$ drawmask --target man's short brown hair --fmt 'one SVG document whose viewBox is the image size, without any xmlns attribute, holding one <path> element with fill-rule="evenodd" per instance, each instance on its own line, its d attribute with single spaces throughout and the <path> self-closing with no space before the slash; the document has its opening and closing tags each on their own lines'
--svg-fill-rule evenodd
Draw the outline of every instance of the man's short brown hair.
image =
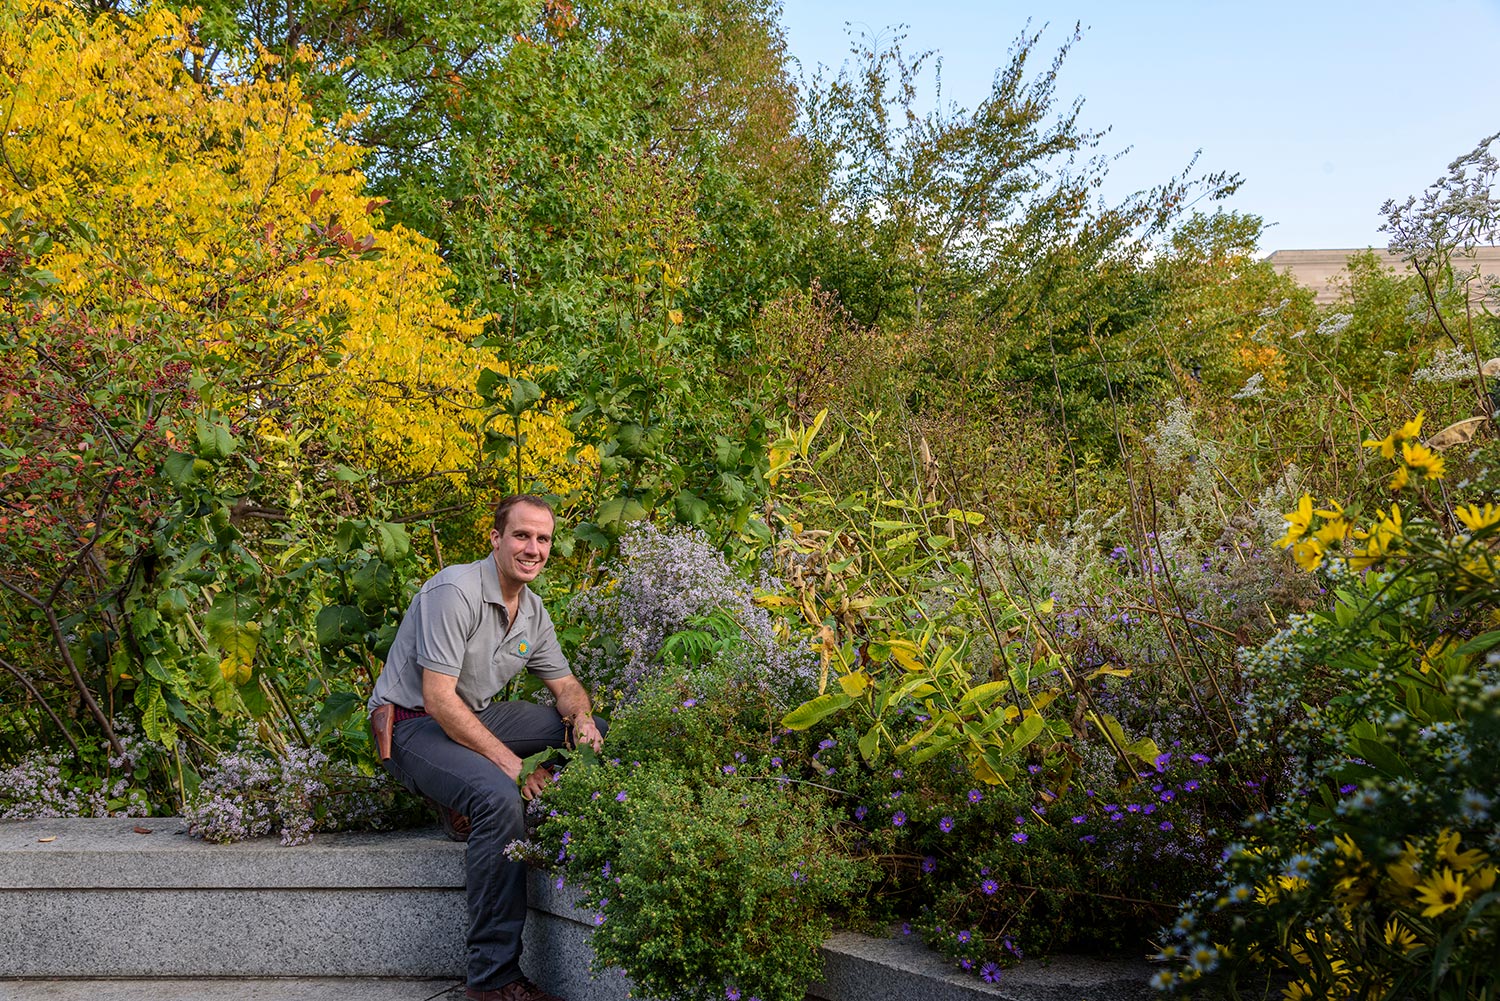
<svg viewBox="0 0 1500 1001">
<path fill-rule="evenodd" d="M 530 494 L 513 494 L 505 497 L 498 502 L 494 510 L 493 529 L 504 533 L 510 511 L 517 506 L 523 504 L 544 509 L 556 520 L 555 512 L 551 505 L 541 497 Z"/>
</svg>

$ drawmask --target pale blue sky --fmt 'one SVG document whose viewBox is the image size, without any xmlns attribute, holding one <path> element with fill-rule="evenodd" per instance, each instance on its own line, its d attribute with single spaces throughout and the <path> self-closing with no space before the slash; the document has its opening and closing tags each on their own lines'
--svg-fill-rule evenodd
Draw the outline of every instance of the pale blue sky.
<svg viewBox="0 0 1500 1001">
<path fill-rule="evenodd" d="M 1255 3 L 1074 0 L 1027 4 L 1001 0 L 864 0 L 783 0 L 789 47 L 809 74 L 818 62 L 836 68 L 848 55 L 845 21 L 874 34 L 905 23 L 905 50 L 935 49 L 943 58 L 944 101 L 972 108 L 987 95 L 994 71 L 1006 64 L 1009 47 L 1030 17 L 1034 28 L 1048 23 L 1035 63 L 1041 70 L 1078 20 L 1086 31 L 1059 74 L 1058 96 L 1064 102 L 1083 96 L 1082 124 L 1112 128 L 1101 149 L 1133 151 L 1114 165 L 1105 195 L 1112 200 L 1175 175 L 1201 147 L 1200 171 L 1237 170 L 1247 182 L 1226 207 L 1260 215 L 1271 225 L 1262 239 L 1262 250 L 1384 246 L 1379 207 L 1386 198 L 1416 194 L 1442 174 L 1448 162 L 1500 128 L 1500 0 L 1446 0 L 1338 2 L 1267 0 Z"/>
</svg>

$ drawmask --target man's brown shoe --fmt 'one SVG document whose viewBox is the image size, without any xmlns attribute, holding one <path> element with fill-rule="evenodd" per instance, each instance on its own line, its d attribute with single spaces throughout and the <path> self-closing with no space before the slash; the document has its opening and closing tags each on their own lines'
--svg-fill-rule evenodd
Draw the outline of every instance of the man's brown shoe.
<svg viewBox="0 0 1500 1001">
<path fill-rule="evenodd" d="M 452 809 L 439 805 L 439 811 L 440 819 L 445 833 L 450 840 L 457 842 L 468 842 L 471 830 L 471 822 L 467 816 L 459 814 Z"/>
<path fill-rule="evenodd" d="M 470 1001 L 565 1001 L 557 996 L 543 991 L 527 978 L 523 977 L 496 990 L 481 990 L 471 987 L 466 987 L 465 996 Z"/>
<path fill-rule="evenodd" d="M 428 797 L 427 801 L 436 811 L 445 834 L 450 840 L 457 842 L 468 842 L 471 830 L 471 823 L 468 817 L 442 805 Z"/>
</svg>

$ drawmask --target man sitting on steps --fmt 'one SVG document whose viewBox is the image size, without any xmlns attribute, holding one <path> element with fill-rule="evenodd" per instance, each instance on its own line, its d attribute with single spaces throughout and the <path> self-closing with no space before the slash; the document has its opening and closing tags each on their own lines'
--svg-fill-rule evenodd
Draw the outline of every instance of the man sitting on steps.
<svg viewBox="0 0 1500 1001">
<path fill-rule="evenodd" d="M 393 719 L 387 768 L 406 787 L 437 802 L 450 836 L 462 841 L 467 826 L 466 883 L 468 914 L 466 996 L 475 1001 L 560 1001 L 523 977 L 519 964 L 527 905 L 525 864 L 505 858 L 505 845 L 525 837 L 523 800 L 537 795 L 550 776 L 544 768 L 522 776 L 523 757 L 573 741 L 601 749 L 605 726 L 593 719 L 588 694 L 572 673 L 542 602 L 528 587 L 547 563 L 555 524 L 551 506 L 534 495 L 512 495 L 498 503 L 490 536 L 491 554 L 474 563 L 448 567 L 426 582 L 408 608 L 369 702 L 373 720 L 383 704 Z M 521 701 L 492 700 L 523 668 L 537 675 L 555 696 L 556 709 Z"/>
</svg>

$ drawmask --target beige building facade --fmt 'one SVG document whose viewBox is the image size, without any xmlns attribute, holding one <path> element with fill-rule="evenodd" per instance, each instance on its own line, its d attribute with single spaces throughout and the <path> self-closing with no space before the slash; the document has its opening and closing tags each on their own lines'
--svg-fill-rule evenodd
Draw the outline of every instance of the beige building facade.
<svg viewBox="0 0 1500 1001">
<path fill-rule="evenodd" d="M 1343 274 L 1348 260 L 1352 255 L 1364 252 L 1359 249 L 1321 249 L 1317 250 L 1279 250 L 1269 255 L 1267 259 L 1278 271 L 1289 274 L 1300 284 L 1313 290 L 1318 304 L 1327 304 L 1338 300 L 1338 290 L 1335 280 Z M 1471 262 L 1477 261 L 1483 274 L 1500 274 L 1500 246 L 1477 247 Z M 1385 267 L 1401 272 L 1410 272 L 1410 266 L 1384 249 L 1371 250 Z"/>
</svg>

